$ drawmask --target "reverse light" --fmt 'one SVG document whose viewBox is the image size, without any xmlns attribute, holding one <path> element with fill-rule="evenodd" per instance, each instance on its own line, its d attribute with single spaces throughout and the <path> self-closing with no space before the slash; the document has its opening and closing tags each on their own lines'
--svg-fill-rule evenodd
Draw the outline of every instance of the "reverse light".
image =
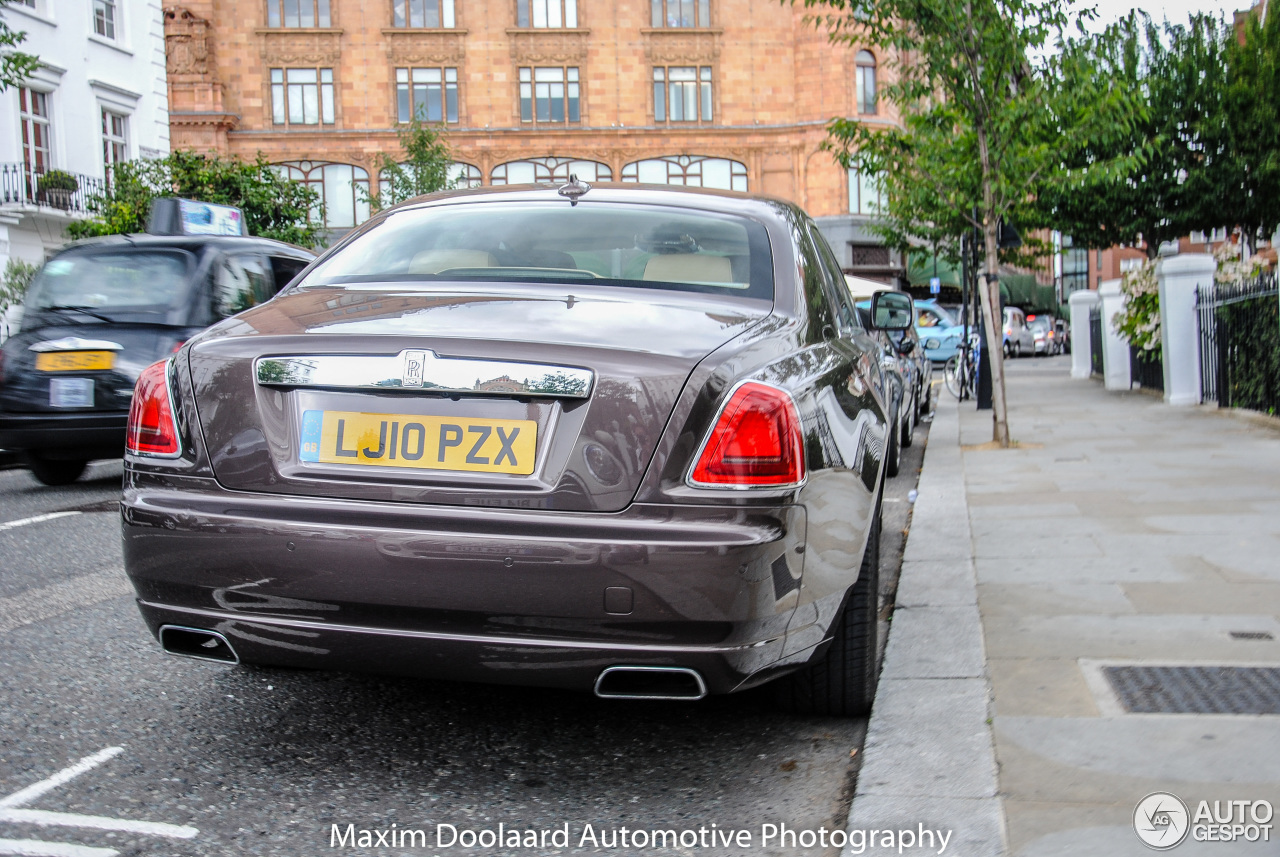
<svg viewBox="0 0 1280 857">
<path fill-rule="evenodd" d="M 127 453 L 152 457 L 177 458 L 181 451 L 178 430 L 172 406 L 167 374 L 168 361 L 161 361 L 144 368 L 136 383 L 127 425 L 126 448 Z"/>
<path fill-rule="evenodd" d="M 786 391 L 760 382 L 744 382 L 735 389 L 721 409 L 714 427 L 706 439 L 688 478 L 688 484 L 698 487 L 752 488 L 757 487 L 793 487 L 801 484 L 805 477 L 801 423 L 795 403 Z"/>
</svg>

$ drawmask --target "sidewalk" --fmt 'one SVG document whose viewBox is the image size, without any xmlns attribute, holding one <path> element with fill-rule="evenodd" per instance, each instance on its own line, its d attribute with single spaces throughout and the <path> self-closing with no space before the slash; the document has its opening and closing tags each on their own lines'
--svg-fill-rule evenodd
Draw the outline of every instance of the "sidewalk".
<svg viewBox="0 0 1280 857">
<path fill-rule="evenodd" d="M 1107 394 L 1097 382 L 1069 380 L 1065 359 L 1012 361 L 1009 365 L 1010 424 L 1017 450 L 975 449 L 991 439 L 991 416 L 942 395 L 927 450 L 882 677 L 849 827 L 954 827 L 951 854 L 1108 857 L 1151 854 L 1133 830 L 1134 807 L 1149 792 L 1171 791 L 1195 813 L 1199 801 L 1266 800 L 1280 807 L 1280 718 L 1275 715 L 1132 713 L 1128 707 L 1196 707 L 1195 686 L 1176 679 L 1206 680 L 1204 671 L 1163 671 L 1153 677 L 1116 666 L 1280 666 L 1280 432 L 1195 408 L 1171 408 L 1146 394 Z M 1280 819 L 1274 819 L 1269 843 L 1183 841 L 1175 855 L 1280 855 Z M 1271 671 L 1272 690 L 1257 686 L 1239 701 L 1276 712 L 1280 672 Z M 1147 683 L 1125 700 L 1112 682 L 1128 678 Z M 1208 701 L 1231 702 L 1218 691 Z"/>
</svg>

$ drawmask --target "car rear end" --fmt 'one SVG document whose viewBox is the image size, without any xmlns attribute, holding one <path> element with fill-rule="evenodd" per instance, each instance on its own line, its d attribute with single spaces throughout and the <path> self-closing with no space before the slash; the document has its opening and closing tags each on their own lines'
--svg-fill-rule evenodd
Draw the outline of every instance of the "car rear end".
<svg viewBox="0 0 1280 857">
<path fill-rule="evenodd" d="M 686 208 L 620 192 L 592 206 L 527 192 L 413 204 L 372 222 L 281 296 L 210 330 L 144 376 L 135 405 L 123 503 L 125 562 L 146 621 L 170 652 L 253 662 L 586 689 L 608 696 L 695 697 L 764 681 L 785 659 L 804 566 L 806 455 L 800 412 L 817 406 L 793 381 L 813 371 L 797 362 L 792 295 L 778 301 L 774 286 L 795 266 L 769 249 L 786 236 L 759 202 L 729 214 L 702 203 Z"/>
</svg>

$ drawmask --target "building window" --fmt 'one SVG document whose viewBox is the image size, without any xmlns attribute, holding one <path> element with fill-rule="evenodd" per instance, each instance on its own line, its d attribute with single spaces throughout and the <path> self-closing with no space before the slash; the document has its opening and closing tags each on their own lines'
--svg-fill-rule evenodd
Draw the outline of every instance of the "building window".
<svg viewBox="0 0 1280 857">
<path fill-rule="evenodd" d="M 330 0 L 267 0 L 268 26 L 273 28 L 326 27 L 331 26 L 330 7 Z"/>
<path fill-rule="evenodd" d="M 874 55 L 864 49 L 856 55 L 856 109 L 859 114 L 877 114 L 876 61 Z"/>
<path fill-rule="evenodd" d="M 127 125 L 127 117 L 104 109 L 102 113 L 103 144 L 104 156 L 104 176 L 110 181 L 115 164 L 128 160 Z"/>
<path fill-rule="evenodd" d="M 273 120 L 275 124 L 301 125 L 328 124 L 335 122 L 333 69 L 292 69 L 270 69 L 271 80 Z"/>
<path fill-rule="evenodd" d="M 482 174 L 480 169 L 473 165 L 461 162 L 452 162 L 447 171 L 446 177 L 451 189 L 463 189 L 474 188 L 482 186 Z M 379 172 L 379 191 L 383 200 L 381 204 L 386 205 L 392 191 L 391 179 L 386 170 Z"/>
<path fill-rule="evenodd" d="M 569 181 L 571 175 L 576 175 L 580 180 L 591 182 L 612 180 L 612 170 L 607 164 L 596 162 L 557 157 L 543 157 L 503 163 L 494 168 L 491 174 L 491 185 L 547 183 L 561 183 Z"/>
<path fill-rule="evenodd" d="M 362 168 L 345 164 L 302 161 L 277 164 L 277 168 L 288 178 L 301 182 L 317 192 L 320 202 L 312 214 L 312 220 L 331 228 L 352 228 L 370 217 L 369 180 L 368 172 Z"/>
<path fill-rule="evenodd" d="M 517 26 L 524 28 L 574 28 L 578 26 L 576 0 L 517 0 Z"/>
<path fill-rule="evenodd" d="M 24 88 L 19 88 L 21 127 L 24 165 L 28 175 L 42 175 L 51 168 L 51 151 L 48 94 Z"/>
<path fill-rule="evenodd" d="M 747 167 L 743 163 L 733 160 L 700 156 L 665 156 L 660 158 L 637 161 L 624 166 L 621 178 L 622 182 L 632 182 L 679 185 L 740 191 L 748 191 Z"/>
<path fill-rule="evenodd" d="M 1089 272 L 1088 249 L 1074 247 L 1072 237 L 1068 235 L 1063 235 L 1061 241 L 1061 268 L 1062 272 L 1061 285 L 1061 292 L 1064 299 L 1073 292 L 1088 288 L 1089 282 Z"/>
<path fill-rule="evenodd" d="M 651 23 L 653 28 L 702 27 L 710 27 L 710 0 L 651 0 Z"/>
<path fill-rule="evenodd" d="M 654 71 L 654 115 L 656 121 L 689 122 L 712 120 L 712 71 L 710 67 L 656 67 Z"/>
<path fill-rule="evenodd" d="M 105 38 L 114 40 L 116 36 L 116 0 L 93 0 L 94 29 L 96 34 Z"/>
<path fill-rule="evenodd" d="M 575 67 L 567 68 L 554 67 L 524 68 L 519 69 L 521 118 L 523 122 L 560 123 L 580 121 L 579 69 Z"/>
<path fill-rule="evenodd" d="M 393 10 L 393 26 L 399 28 L 455 28 L 455 13 L 454 0 L 392 0 Z"/>
<path fill-rule="evenodd" d="M 885 199 L 881 181 L 878 175 L 861 173 L 855 169 L 849 169 L 848 174 L 849 204 L 849 211 L 854 214 L 873 215 L 881 211 L 885 203 Z"/>
<path fill-rule="evenodd" d="M 396 70 L 398 122 L 406 123 L 415 118 L 428 122 L 458 122 L 458 85 L 456 68 L 443 68 L 413 69 L 401 68 Z"/>
</svg>

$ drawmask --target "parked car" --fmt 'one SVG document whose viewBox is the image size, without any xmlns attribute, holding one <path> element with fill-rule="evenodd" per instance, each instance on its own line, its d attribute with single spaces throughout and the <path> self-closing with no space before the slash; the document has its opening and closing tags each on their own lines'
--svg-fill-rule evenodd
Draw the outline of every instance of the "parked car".
<svg viewBox="0 0 1280 857">
<path fill-rule="evenodd" d="M 331 249 L 276 299 L 211 328 L 141 373 L 131 415 L 122 504 L 125 566 L 149 628 L 170 653 L 220 661 L 366 671 L 578 689 L 604 697 L 693 699 L 770 683 L 793 710 L 842 715 L 866 713 L 875 691 L 879 508 L 890 436 L 888 393 L 877 344 L 858 322 L 834 255 L 809 217 L 789 203 L 732 193 L 605 184 L 592 187 L 574 180 L 559 188 L 487 188 L 425 196 L 380 213 Z M 910 297 L 881 293 L 871 315 L 889 330 L 912 326 Z"/>
<path fill-rule="evenodd" d="M 937 363 L 944 363 L 960 350 L 964 329 L 949 310 L 931 299 L 915 301 L 917 315 L 916 332 L 930 361 Z"/>
<path fill-rule="evenodd" d="M 19 453 L 37 480 L 49 486 L 73 482 L 82 474 L 89 460 L 122 456 L 125 446 L 126 422 L 136 379 L 145 366 L 177 349 L 194 334 L 216 321 L 267 300 L 315 257 L 308 251 L 268 239 L 222 236 L 158 236 L 134 235 L 85 240 L 68 246 L 45 264 L 28 288 L 20 330 L 2 344 L 0 367 L 0 448 Z"/>
<path fill-rule="evenodd" d="M 900 472 L 901 451 L 914 443 L 914 430 L 919 421 L 922 394 L 927 410 L 930 387 L 924 386 L 924 366 L 931 367 L 913 331 L 888 331 L 875 329 L 872 322 L 872 301 L 864 301 L 857 305 L 860 319 L 864 327 L 870 331 L 880 347 L 880 361 L 889 382 L 891 423 L 896 428 L 891 432 L 887 463 L 887 476 L 894 477 Z"/>
<path fill-rule="evenodd" d="M 1039 356 L 1053 356 L 1060 353 L 1060 344 L 1058 340 L 1053 317 L 1045 314 L 1035 314 L 1027 317 L 1027 324 L 1033 335 L 1034 341 L 1034 355 Z"/>
<path fill-rule="evenodd" d="M 1055 320 L 1054 324 L 1055 334 L 1055 341 L 1059 344 L 1060 353 L 1071 354 L 1071 339 L 1070 335 L 1071 329 L 1069 322 L 1060 318 Z"/>
<path fill-rule="evenodd" d="M 1003 344 L 1005 357 L 1019 357 L 1025 354 L 1030 355 L 1034 353 L 1034 335 L 1027 325 L 1025 315 L 1021 309 L 1014 307 L 1006 307 L 1003 312 Z"/>
</svg>

